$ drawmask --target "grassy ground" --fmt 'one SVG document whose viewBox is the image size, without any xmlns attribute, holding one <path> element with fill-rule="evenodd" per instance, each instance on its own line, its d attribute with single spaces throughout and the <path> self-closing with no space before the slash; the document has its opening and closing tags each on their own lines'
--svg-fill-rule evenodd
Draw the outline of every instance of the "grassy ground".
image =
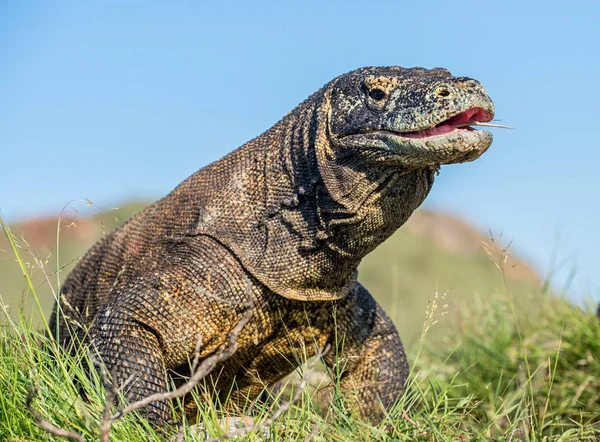
<svg viewBox="0 0 600 442">
<path fill-rule="evenodd" d="M 600 319 L 565 300 L 537 290 L 524 290 L 522 285 L 505 283 L 501 271 L 487 290 L 474 290 L 450 303 L 446 292 L 432 290 L 428 300 L 417 300 L 424 305 L 418 333 L 408 346 L 412 370 L 406 394 L 381 425 L 373 428 L 343 408 L 344 394 L 335 388 L 327 411 L 313 389 L 304 390 L 299 401 L 282 415 L 270 428 L 270 441 L 313 440 L 327 441 L 430 440 L 600 440 Z M 59 427 L 79 432 L 88 440 L 97 440 L 105 403 L 105 394 L 101 380 L 85 358 L 73 358 L 45 339 L 29 310 L 4 308 L 0 331 L 0 440 L 54 440 L 49 434 L 38 427 L 26 405 L 27 397 L 34 397 L 33 405 L 46 420 Z M 127 416 L 114 424 L 110 440 L 137 441 L 168 439 L 170 435 L 158 435 L 145 423 L 133 416 Z M 206 432 L 192 432 L 186 424 L 186 440 L 203 440 L 220 435 L 218 406 L 204 402 L 200 409 Z M 266 405 L 252 409 L 258 423 L 270 417 L 279 405 Z M 36 305 L 35 284 L 22 281 L 29 304 Z M 245 440 L 263 440 L 261 432 L 249 434 Z M 87 400 L 80 398 L 79 387 L 86 392 Z M 22 258 L 23 270 L 30 270 Z"/>
</svg>

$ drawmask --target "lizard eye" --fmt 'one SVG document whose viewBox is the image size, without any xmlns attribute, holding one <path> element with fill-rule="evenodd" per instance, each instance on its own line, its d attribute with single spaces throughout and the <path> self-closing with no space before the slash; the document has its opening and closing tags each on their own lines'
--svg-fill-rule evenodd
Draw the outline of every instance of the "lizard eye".
<svg viewBox="0 0 600 442">
<path fill-rule="evenodd" d="M 378 101 L 382 100 L 386 96 L 385 92 L 380 89 L 379 89 L 376 88 L 369 91 L 369 95 L 373 100 Z"/>
<path fill-rule="evenodd" d="M 448 89 L 444 88 L 441 88 L 437 90 L 437 95 L 442 97 L 446 97 L 450 95 L 450 91 Z"/>
</svg>

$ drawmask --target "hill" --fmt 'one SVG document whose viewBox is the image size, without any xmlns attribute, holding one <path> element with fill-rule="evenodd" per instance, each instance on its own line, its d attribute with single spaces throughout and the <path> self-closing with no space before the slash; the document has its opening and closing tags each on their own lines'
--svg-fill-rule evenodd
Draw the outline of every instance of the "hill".
<svg viewBox="0 0 600 442">
<path fill-rule="evenodd" d="M 415 213 L 406 224 L 387 241 L 364 259 L 359 270 L 359 279 L 381 303 L 397 324 L 406 344 L 413 344 L 420 335 L 428 301 L 435 293 L 446 294 L 449 314 L 444 322 L 450 326 L 461 306 L 478 293 L 491 293 L 497 290 L 508 290 L 516 296 L 524 296 L 532 293 L 532 288 L 541 288 L 541 279 L 529 264 L 506 253 L 502 245 L 472 228 L 468 223 L 450 215 L 429 210 L 420 210 Z M 27 261 L 40 296 L 41 307 L 46 314 L 50 312 L 55 299 L 48 281 L 55 287 L 66 277 L 75 263 L 95 241 L 145 207 L 145 203 L 133 202 L 116 209 L 103 210 L 88 203 L 86 207 L 76 210 L 72 208 L 63 213 L 59 220 L 58 216 L 27 220 L 14 224 L 11 228 Z M 0 295 L 11 310 L 21 306 L 35 318 L 38 314 L 36 304 L 28 296 L 24 280 L 5 239 L 0 238 Z M 61 274 L 55 275 L 57 267 Z M 498 267 L 505 271 L 504 276 Z"/>
</svg>

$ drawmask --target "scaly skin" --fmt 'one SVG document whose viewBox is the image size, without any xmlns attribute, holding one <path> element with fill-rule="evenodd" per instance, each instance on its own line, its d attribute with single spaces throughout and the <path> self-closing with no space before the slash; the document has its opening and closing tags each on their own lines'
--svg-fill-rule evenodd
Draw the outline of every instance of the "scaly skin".
<svg viewBox="0 0 600 442">
<path fill-rule="evenodd" d="M 251 293 L 254 315 L 239 337 L 239 350 L 212 375 L 217 394 L 226 395 L 234 385 L 233 400 L 255 399 L 264 387 L 284 377 L 318 346 L 344 344 L 324 358 L 329 367 L 344 360 L 341 385 L 354 390 L 363 416 L 377 422 L 402 393 L 409 366 L 396 328 L 370 294 L 357 281 L 357 267 L 361 259 L 400 227 L 425 198 L 441 165 L 476 160 L 491 145 L 492 135 L 484 131 L 451 129 L 462 122 L 492 119 L 494 105 L 476 80 L 453 77 L 446 69 L 360 68 L 332 80 L 263 134 L 183 181 L 175 190 L 99 241 L 81 260 L 66 281 L 52 317 L 51 329 L 64 346 L 91 345 L 121 383 L 133 373 L 136 378 L 125 391 L 133 400 L 166 390 L 168 374 L 187 374 L 199 334 L 202 338 L 201 359 L 218 352 L 228 333 L 242 317 Z M 172 418 L 168 403 L 154 403 L 144 410 L 148 418 L 160 425 Z M 432 137 L 430 128 L 452 117 L 451 124 L 437 128 L 452 132 Z"/>
</svg>

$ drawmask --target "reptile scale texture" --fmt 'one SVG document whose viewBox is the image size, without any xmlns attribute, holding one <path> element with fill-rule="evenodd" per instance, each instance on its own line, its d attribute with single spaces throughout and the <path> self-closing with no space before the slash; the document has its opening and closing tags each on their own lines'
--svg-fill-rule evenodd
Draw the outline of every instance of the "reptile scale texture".
<svg viewBox="0 0 600 442">
<path fill-rule="evenodd" d="M 234 403 L 255 399 L 268 386 L 293 371 L 305 359 L 328 344 L 338 348 L 323 357 L 328 367 L 343 362 L 344 370 L 339 374 L 341 387 L 353 391 L 362 416 L 375 423 L 403 392 L 408 372 L 407 358 L 394 324 L 356 277 L 360 260 L 396 231 L 425 199 L 441 165 L 474 161 L 492 144 L 492 134 L 468 126 L 493 119 L 494 105 L 479 82 L 469 78 L 452 76 L 448 70 L 437 68 L 365 67 L 334 78 L 260 136 L 193 174 L 167 195 L 94 244 L 76 266 L 63 285 L 59 301 L 55 306 L 49 326 L 62 345 L 73 350 L 85 344 L 98 353 L 119 384 L 132 376 L 124 392 L 133 401 L 167 389 L 171 379 L 188 375 L 198 339 L 201 335 L 200 361 L 219 352 L 227 342 L 228 335 L 252 304 L 252 317 L 239 336 L 237 352 L 209 375 L 216 395 L 229 396 Z M 155 425 L 164 425 L 173 419 L 170 403 L 154 402 L 142 411 Z M 195 404 L 188 402 L 185 413 L 193 417 Z"/>
</svg>

